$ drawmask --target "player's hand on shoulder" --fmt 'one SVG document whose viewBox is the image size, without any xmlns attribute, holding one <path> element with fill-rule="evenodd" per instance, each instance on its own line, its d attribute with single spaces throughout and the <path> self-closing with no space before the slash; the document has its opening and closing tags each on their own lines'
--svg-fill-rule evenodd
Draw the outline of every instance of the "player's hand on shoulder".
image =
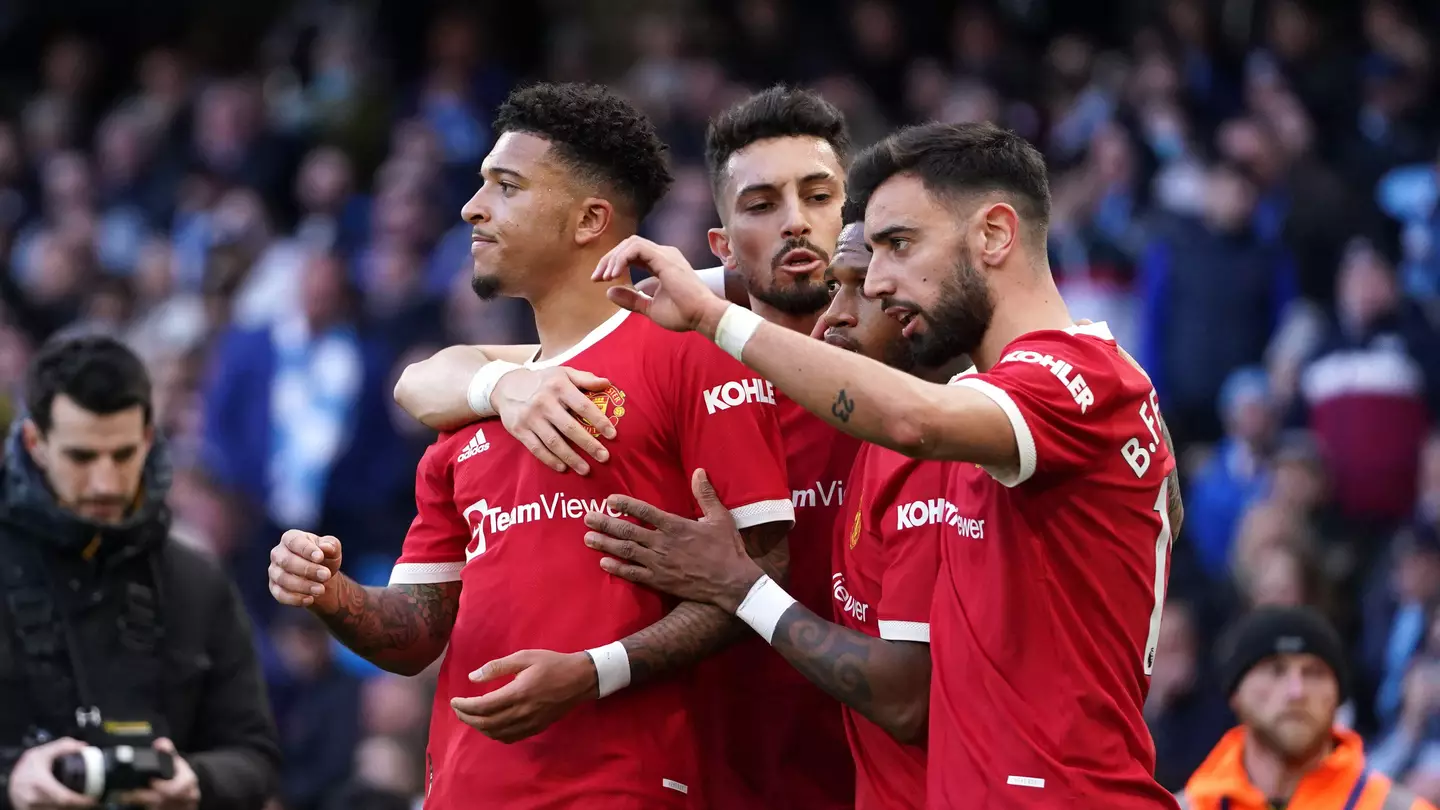
<svg viewBox="0 0 1440 810">
<path fill-rule="evenodd" d="M 624 277 L 631 265 L 643 267 L 655 276 L 657 288 L 647 294 L 635 288 L 620 287 L 612 288 L 609 293 L 611 300 L 624 308 L 644 314 L 663 327 L 673 331 L 690 331 L 712 326 L 729 304 L 712 292 L 677 248 L 659 245 L 643 237 L 631 236 L 624 240 L 601 259 L 592 278 L 596 281 L 607 282 Z"/>
<path fill-rule="evenodd" d="M 547 650 L 523 650 L 488 663 L 469 675 L 472 682 L 489 683 L 513 676 L 513 680 L 496 690 L 480 696 L 451 698 L 451 706 L 458 719 L 489 737 L 501 742 L 513 743 L 540 733 L 582 702 L 598 698 L 598 676 L 593 660 L 584 652 L 566 654 Z"/>
<path fill-rule="evenodd" d="M 507 431 L 524 445 L 541 462 L 560 472 L 571 469 L 582 475 L 589 474 L 589 465 L 576 448 L 598 462 L 608 461 L 608 451 L 590 430 L 590 425 L 599 425 L 600 434 L 611 440 L 616 434 L 614 427 L 587 393 L 605 391 L 610 385 L 608 380 L 583 371 L 562 367 L 541 369 L 520 369 L 507 373 L 498 380 L 491 395 L 491 402 Z"/>
<path fill-rule="evenodd" d="M 277 602 L 285 605 L 309 607 L 330 594 L 340 569 L 342 553 L 340 540 L 331 536 L 321 536 L 301 530 L 288 530 L 271 551 L 268 570 L 269 590 Z"/>
</svg>

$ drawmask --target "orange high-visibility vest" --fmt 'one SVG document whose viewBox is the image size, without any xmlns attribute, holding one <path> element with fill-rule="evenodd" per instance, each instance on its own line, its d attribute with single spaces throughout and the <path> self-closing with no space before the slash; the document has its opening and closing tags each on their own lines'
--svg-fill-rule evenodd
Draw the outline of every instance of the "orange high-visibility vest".
<svg viewBox="0 0 1440 810">
<path fill-rule="evenodd" d="M 1350 730 L 1337 728 L 1334 732 L 1335 747 L 1332 753 L 1301 779 L 1285 810 L 1437 810 L 1433 806 L 1383 775 L 1366 769 L 1362 740 Z M 1241 727 L 1229 731 L 1193 775 L 1178 798 L 1182 810 L 1270 810 L 1270 802 L 1249 780 L 1242 757 L 1246 731 Z"/>
</svg>

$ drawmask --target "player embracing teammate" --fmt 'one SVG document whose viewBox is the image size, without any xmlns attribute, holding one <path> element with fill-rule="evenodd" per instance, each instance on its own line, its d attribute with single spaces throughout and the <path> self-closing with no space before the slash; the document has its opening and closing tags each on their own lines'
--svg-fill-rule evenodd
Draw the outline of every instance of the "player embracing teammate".
<svg viewBox="0 0 1440 810">
<path fill-rule="evenodd" d="M 1149 381 L 1099 325 L 1073 326 L 1044 260 L 1049 194 L 1043 161 L 1023 139 L 989 126 L 929 126 L 903 130 L 857 157 L 848 181 L 873 259 L 859 290 L 842 259 L 859 255 L 858 229 L 836 250 L 845 180 L 844 128 L 777 130 L 773 114 L 711 127 L 710 169 L 723 226 L 711 234 L 712 249 L 747 283 L 749 310 L 712 294 L 677 252 L 630 235 L 644 208 L 579 138 L 531 123 L 525 157 L 555 163 L 580 181 L 555 217 L 571 269 L 587 260 L 623 316 L 558 277 L 555 260 L 466 207 L 477 234 L 477 293 L 486 262 L 505 265 L 493 289 L 535 303 L 542 348 L 455 347 L 408 373 L 411 413 L 447 430 L 490 414 L 502 419 L 443 436 L 431 454 L 492 458 L 566 493 L 531 508 L 517 489 L 474 504 L 456 502 L 464 461 L 432 462 L 416 486 L 422 506 L 391 588 L 365 592 L 338 576 L 337 540 L 286 535 L 271 571 L 276 597 L 320 611 L 348 644 L 372 653 L 388 620 L 433 658 L 454 626 L 480 641 L 449 652 L 437 702 L 455 697 L 453 717 L 432 727 L 431 752 L 449 751 L 429 806 L 563 807 L 584 794 L 586 807 L 826 808 L 857 802 L 860 807 L 1174 807 L 1152 778 L 1154 752 L 1141 717 L 1179 508 L 1168 442 Z M 490 155 L 483 189 L 500 209 L 550 187 Z M 674 370 L 645 374 L 598 351 L 625 329 L 630 352 L 690 352 Z M 545 340 L 551 318 L 537 301 L 566 301 L 608 330 Z M 803 111 L 788 122 L 823 123 L 831 108 L 811 95 L 774 90 L 749 109 Z M 754 370 L 750 377 L 689 341 L 669 347 L 658 328 L 699 333 Z M 662 452 L 637 441 L 713 448 L 712 431 L 726 450 L 680 452 L 675 472 L 627 457 Z M 730 629 L 703 605 L 737 616 L 760 635 L 695 668 L 695 662 L 724 645 Z M 832 753 L 841 712 L 796 689 L 800 677 L 844 703 L 849 754 Z M 634 390 L 683 414 L 666 434 L 659 413 L 629 415 Z M 621 723 L 625 702 L 668 707 L 674 722 Z M 403 590 L 412 578 L 461 577 L 465 588 L 427 596 Z M 929 378 L 965 354 L 976 366 L 944 386 L 904 372 L 912 361 Z M 644 266 L 660 280 L 652 298 L 624 286 L 630 265 Z M 516 679 L 468 704 L 467 682 Z M 425 496 L 437 491 L 451 496 L 427 529 Z M 608 592 L 567 546 L 578 546 L 596 574 L 627 590 Z M 781 543 L 791 513 L 772 505 L 777 480 L 797 525 Z M 784 424 L 785 480 L 774 444 L 773 421 Z M 807 336 L 827 302 L 827 331 L 825 342 Z M 834 429 L 868 442 L 850 471 L 853 448 Z M 741 411 L 742 430 L 709 419 Z M 688 602 L 647 601 L 645 592 L 667 592 Z M 629 742 L 624 737 L 670 732 L 668 739 Z M 599 738 L 610 747 L 575 757 Z M 823 528 L 803 527 L 810 507 Z M 715 376 L 686 376 L 691 363 Z"/>
</svg>

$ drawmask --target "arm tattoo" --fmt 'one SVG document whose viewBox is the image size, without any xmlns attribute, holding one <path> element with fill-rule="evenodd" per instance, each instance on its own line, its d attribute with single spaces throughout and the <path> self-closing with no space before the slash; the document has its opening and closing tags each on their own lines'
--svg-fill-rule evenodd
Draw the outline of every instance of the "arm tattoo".
<svg viewBox="0 0 1440 810">
<path fill-rule="evenodd" d="M 684 601 L 657 622 L 622 639 L 629 660 L 632 685 L 643 683 L 695 664 L 746 636 L 747 626 L 719 607 Z M 788 570 L 789 553 L 784 530 L 764 526 L 741 532 L 747 551 L 772 579 L 782 583 Z"/>
<path fill-rule="evenodd" d="M 719 607 L 693 602 L 682 602 L 657 622 L 622 639 L 629 660 L 632 685 L 641 684 L 694 664 L 717 652 L 742 635 L 743 625 Z"/>
<path fill-rule="evenodd" d="M 460 582 L 372 587 L 362 586 L 346 576 L 338 581 L 337 603 L 333 611 L 317 613 L 336 638 L 363 658 L 388 671 L 410 675 L 422 671 L 440 655 L 447 643 L 457 615 L 461 588 Z"/>
<path fill-rule="evenodd" d="M 872 659 L 868 642 L 888 643 L 822 620 L 809 610 L 797 605 L 787 610 L 778 623 L 772 645 L 803 674 L 811 681 L 841 702 L 868 715 L 874 700 L 874 690 L 865 669 Z"/>
<path fill-rule="evenodd" d="M 888 641 L 823 620 L 802 605 L 796 604 L 787 610 L 778 623 L 772 644 L 774 648 L 811 682 L 841 702 L 860 713 L 902 741 L 915 740 L 924 723 L 929 691 L 928 686 L 931 662 L 928 645 L 918 642 Z"/>
<path fill-rule="evenodd" d="M 840 389 L 831 410 L 836 419 L 843 423 L 848 422 L 855 409 L 855 402 L 853 398 L 847 397 L 845 389 Z"/>
</svg>

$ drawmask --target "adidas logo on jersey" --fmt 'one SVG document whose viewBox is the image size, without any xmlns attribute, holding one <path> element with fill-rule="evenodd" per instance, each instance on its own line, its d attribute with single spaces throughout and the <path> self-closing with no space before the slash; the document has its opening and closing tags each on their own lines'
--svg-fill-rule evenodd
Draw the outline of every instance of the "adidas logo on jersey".
<svg viewBox="0 0 1440 810">
<path fill-rule="evenodd" d="M 463 462 L 476 455 L 489 449 L 490 446 L 484 435 L 482 430 L 477 429 L 476 433 L 467 444 L 458 457 L 457 463 Z"/>
</svg>

